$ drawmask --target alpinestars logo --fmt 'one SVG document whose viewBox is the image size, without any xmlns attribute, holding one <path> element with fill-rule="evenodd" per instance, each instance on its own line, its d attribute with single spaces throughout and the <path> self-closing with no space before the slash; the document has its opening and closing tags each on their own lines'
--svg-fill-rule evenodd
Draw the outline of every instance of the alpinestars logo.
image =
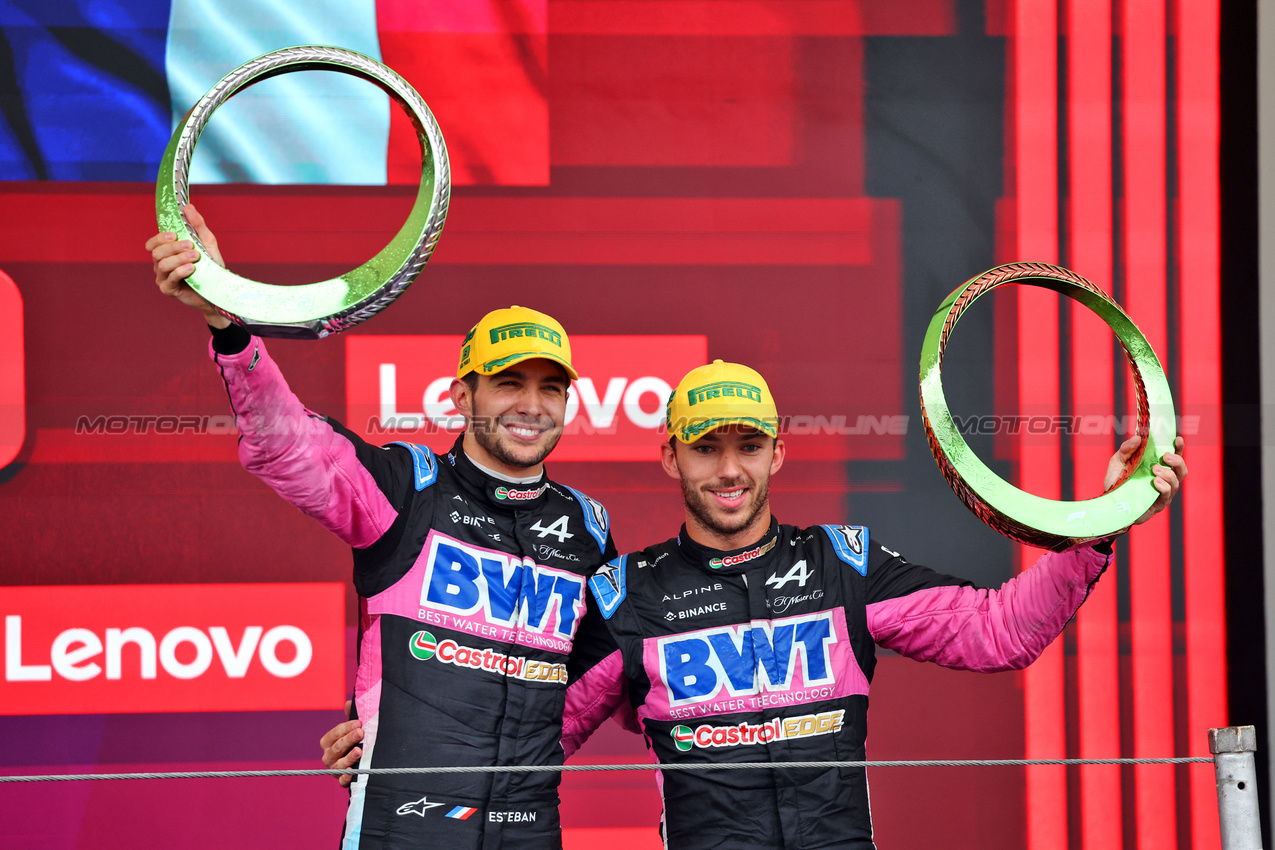
<svg viewBox="0 0 1275 850">
<path fill-rule="evenodd" d="M 688 726 L 678 725 L 672 730 L 671 735 L 678 749 L 686 753 L 694 747 L 707 748 L 743 746 L 839 733 L 843 725 L 844 709 L 837 710 L 786 718 L 776 718 L 761 724 L 742 723 L 730 726 L 701 725 L 693 730 Z"/>
<path fill-rule="evenodd" d="M 738 554 L 710 560 L 710 566 L 716 568 L 733 566 L 751 561 L 761 557 L 771 550 L 777 543 L 777 537 L 768 542 Z"/>
<path fill-rule="evenodd" d="M 531 490 L 521 490 L 503 487 L 497 487 L 494 492 L 495 497 L 500 500 L 521 501 L 530 501 L 539 497 L 547 488 L 547 483 L 541 487 Z"/>
<path fill-rule="evenodd" d="M 806 582 L 814 573 L 808 569 L 806 561 L 802 559 L 793 564 L 786 574 L 780 577 L 777 571 L 770 576 L 765 582 L 767 586 L 771 586 L 778 590 L 782 589 L 789 581 L 797 581 L 799 586 L 804 588 Z"/>
</svg>

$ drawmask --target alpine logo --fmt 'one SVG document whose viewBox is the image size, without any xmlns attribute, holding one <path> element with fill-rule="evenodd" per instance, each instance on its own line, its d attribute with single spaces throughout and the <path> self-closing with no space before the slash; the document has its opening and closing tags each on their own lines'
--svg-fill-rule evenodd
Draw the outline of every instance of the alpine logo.
<svg viewBox="0 0 1275 850">
<path fill-rule="evenodd" d="M 771 586 L 778 590 L 782 589 L 789 581 L 797 581 L 799 586 L 804 588 L 806 582 L 814 573 L 808 569 L 806 561 L 802 559 L 793 564 L 786 574 L 780 578 L 777 571 L 766 580 L 766 585 Z"/>
<path fill-rule="evenodd" d="M 508 488 L 502 486 L 495 489 L 494 494 L 497 499 L 513 501 L 528 501 L 535 500 L 547 489 L 548 485 L 547 483 L 538 488 L 530 490 L 523 490 Z"/>
<path fill-rule="evenodd" d="M 777 537 L 768 542 L 738 554 L 710 560 L 710 566 L 714 568 L 729 567 L 749 562 L 760 558 L 772 549 L 777 543 Z"/>
<path fill-rule="evenodd" d="M 538 537 L 542 539 L 551 535 L 557 538 L 560 543 L 565 543 L 565 540 L 576 536 L 568 530 L 569 526 L 569 517 L 563 514 L 560 518 L 546 528 L 538 518 L 529 530 L 538 532 Z"/>
<path fill-rule="evenodd" d="M 412 637 L 409 644 L 409 649 L 412 655 L 419 660 L 428 660 L 434 656 L 437 649 L 437 642 L 434 636 L 428 631 L 418 631 Z"/>
<path fill-rule="evenodd" d="M 689 727 L 680 725 L 674 728 L 671 734 L 677 748 L 685 753 L 694 747 L 709 748 L 744 746 L 837 733 L 843 727 L 844 709 L 837 710 L 784 718 L 775 718 L 760 724 L 742 723 L 730 726 L 701 725 L 692 731 Z"/>
</svg>

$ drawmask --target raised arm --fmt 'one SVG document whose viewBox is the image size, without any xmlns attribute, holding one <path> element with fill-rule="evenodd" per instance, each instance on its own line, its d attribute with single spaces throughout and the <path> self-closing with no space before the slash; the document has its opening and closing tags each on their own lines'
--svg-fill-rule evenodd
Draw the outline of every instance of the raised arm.
<svg viewBox="0 0 1275 850">
<path fill-rule="evenodd" d="M 225 384 L 240 434 L 239 453 L 242 465 L 276 490 L 281 496 L 354 547 L 368 547 L 392 526 L 410 489 L 412 461 L 405 448 L 384 449 L 368 445 L 336 423 L 306 409 L 289 388 L 263 342 L 222 316 L 185 282 L 200 259 L 188 241 L 177 242 L 172 233 L 160 233 L 147 241 L 159 290 L 201 313 L 214 332 L 208 348 Z M 188 219 L 218 263 L 216 238 L 193 205 L 186 208 Z"/>
<path fill-rule="evenodd" d="M 868 627 L 877 643 L 918 661 L 932 661 L 946 667 L 991 672 L 1024 668 L 1038 657 L 1074 615 L 1111 560 L 1110 541 L 1062 553 L 1046 553 L 1032 566 L 997 589 L 981 589 L 910 563 L 894 553 L 877 546 L 870 564 L 869 583 Z M 1169 505 L 1188 472 L 1180 454 L 1184 443 L 1179 437 L 1172 452 L 1155 469 L 1154 485 L 1161 496 L 1137 522 L 1146 522 Z M 1112 458 L 1106 476 L 1107 487 L 1117 480 L 1122 466 L 1138 446 L 1137 436 L 1125 442 Z"/>
</svg>

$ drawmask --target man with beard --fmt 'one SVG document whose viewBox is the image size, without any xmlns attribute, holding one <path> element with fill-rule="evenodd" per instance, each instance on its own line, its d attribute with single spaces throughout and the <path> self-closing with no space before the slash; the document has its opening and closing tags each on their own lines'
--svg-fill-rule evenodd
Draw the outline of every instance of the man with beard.
<svg viewBox="0 0 1275 850">
<path fill-rule="evenodd" d="M 573 641 L 593 628 L 606 632 L 594 612 L 586 618 L 585 579 L 594 568 L 615 555 L 605 508 L 580 492 L 548 480 L 543 463 L 562 433 L 570 381 L 576 378 L 569 341 L 560 323 L 543 313 L 516 306 L 488 313 L 467 333 L 450 395 L 467 426 L 450 451 L 441 456 L 417 444 L 369 445 L 333 419 L 307 411 L 289 389 L 262 341 L 221 315 L 185 283 L 199 257 L 190 243 L 164 232 L 147 241 L 160 291 L 201 312 L 211 329 L 210 354 L 223 378 L 239 430 L 243 466 L 352 547 L 360 614 L 359 660 L 353 704 L 361 725 L 361 768 L 512 764 L 561 765 L 561 722 L 567 684 L 579 672 L 570 660 Z M 478 773 L 459 775 L 360 775 L 352 789 L 343 848 L 560 849 L 557 773 Z M 215 238 L 192 206 L 186 215 L 217 262 Z"/>
<path fill-rule="evenodd" d="M 686 520 L 676 538 L 611 561 L 590 580 L 590 590 L 609 631 L 577 642 L 577 652 L 590 668 L 568 691 L 563 743 L 569 754 L 617 708 L 634 718 L 654 759 L 661 764 L 709 764 L 729 762 L 863 761 L 869 689 L 877 645 L 952 668 L 989 672 L 1025 668 L 1061 632 L 1110 562 L 1110 540 L 1061 554 L 1051 553 L 998 589 L 978 589 L 965 580 L 910 563 L 859 525 L 826 525 L 803 529 L 780 524 L 771 516 L 767 485 L 785 462 L 775 405 L 763 377 L 748 367 L 717 361 L 687 374 L 667 405 L 670 439 L 661 451 L 664 470 L 682 485 Z M 708 848 L 874 848 L 864 769 L 671 770 L 661 774 L 666 846 L 672 850 Z M 1137 522 L 1144 522 L 1169 504 L 1187 471 L 1180 454 L 1167 454 L 1155 471 L 1159 500 Z M 1125 442 L 1108 465 L 1105 487 L 1110 487 L 1139 444 L 1136 436 Z"/>
</svg>

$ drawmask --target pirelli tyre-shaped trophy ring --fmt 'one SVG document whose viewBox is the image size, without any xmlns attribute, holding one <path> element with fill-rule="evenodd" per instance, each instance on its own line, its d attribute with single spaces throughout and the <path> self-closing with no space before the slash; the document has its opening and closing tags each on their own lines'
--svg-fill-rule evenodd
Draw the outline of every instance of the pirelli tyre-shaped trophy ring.
<svg viewBox="0 0 1275 850">
<path fill-rule="evenodd" d="M 945 479 L 965 505 L 990 527 L 1019 542 L 1061 552 L 1127 530 L 1159 497 L 1153 483 L 1151 467 L 1173 448 L 1177 425 L 1169 385 L 1153 349 L 1132 320 L 1112 299 L 1080 275 L 1060 267 L 1039 263 L 1017 263 L 996 267 L 962 284 L 946 298 L 932 319 L 924 340 L 920 370 L 920 390 L 922 413 L 928 442 Z M 1106 322 L 1120 340 L 1131 368 L 1137 400 L 1137 433 L 1145 438 L 1114 486 L 1097 498 L 1081 501 L 1053 501 L 1024 492 L 1001 479 L 972 452 L 956 425 L 941 390 L 944 349 L 959 318 L 980 296 L 1010 283 L 1046 287 L 1084 304 Z"/>
<path fill-rule="evenodd" d="M 156 196 L 157 219 L 161 230 L 174 232 L 179 240 L 188 238 L 205 257 L 186 282 L 228 318 L 263 337 L 318 338 L 347 329 L 380 312 L 402 294 L 421 272 L 439 240 L 446 216 L 451 188 L 448 158 L 441 130 L 425 102 L 407 81 L 382 63 L 353 51 L 323 46 L 298 46 L 269 53 L 240 66 L 217 83 L 185 116 L 173 134 L 160 165 Z M 385 248 L 366 263 L 336 278 L 297 286 L 271 285 L 248 280 L 213 262 L 197 234 L 189 227 L 181 210 L 189 201 L 189 170 L 197 140 L 218 106 L 243 89 L 274 76 L 302 70 L 334 71 L 364 78 L 378 85 L 407 112 L 418 135 L 422 153 L 422 177 L 409 218 Z"/>
</svg>

